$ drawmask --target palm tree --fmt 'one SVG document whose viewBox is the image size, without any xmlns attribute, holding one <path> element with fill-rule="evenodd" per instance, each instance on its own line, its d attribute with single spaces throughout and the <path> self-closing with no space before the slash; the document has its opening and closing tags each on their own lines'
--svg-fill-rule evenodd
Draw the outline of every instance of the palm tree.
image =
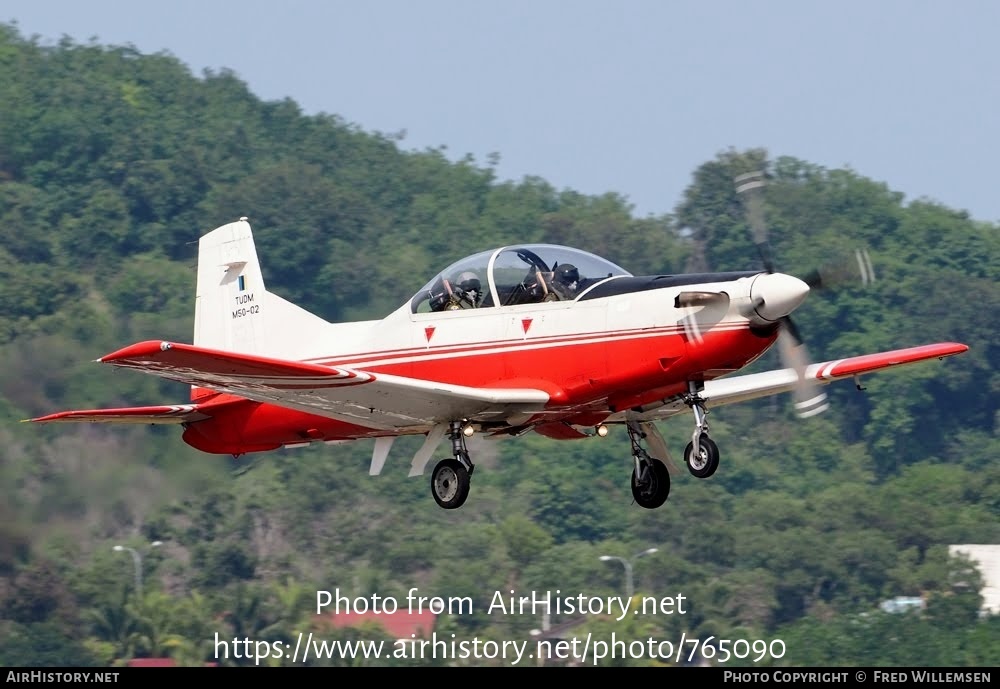
<svg viewBox="0 0 1000 689">
<path fill-rule="evenodd" d="M 162 657 L 170 655 L 169 651 L 181 644 L 184 638 L 179 631 L 176 601 L 168 595 L 158 591 L 151 591 L 145 593 L 134 609 L 134 613 L 138 620 L 138 628 L 137 651 L 149 657 Z"/>
<path fill-rule="evenodd" d="M 112 664 L 122 664 L 133 657 L 140 639 L 140 622 L 134 613 L 132 607 L 127 604 L 128 596 L 126 591 L 122 589 L 121 600 L 113 603 L 107 603 L 86 611 L 86 617 L 92 628 L 93 634 L 102 641 L 112 645 Z"/>
</svg>

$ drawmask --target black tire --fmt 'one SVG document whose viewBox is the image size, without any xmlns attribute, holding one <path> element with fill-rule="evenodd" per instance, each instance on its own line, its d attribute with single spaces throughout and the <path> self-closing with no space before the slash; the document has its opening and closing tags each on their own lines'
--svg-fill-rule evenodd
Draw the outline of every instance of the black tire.
<svg viewBox="0 0 1000 689">
<path fill-rule="evenodd" d="M 716 443 L 703 433 L 700 439 L 700 451 L 698 456 L 693 456 L 693 443 L 689 442 L 684 451 L 684 460 L 690 473 L 698 479 L 707 479 L 715 473 L 719 465 L 719 451 Z"/>
<path fill-rule="evenodd" d="M 470 491 L 470 478 L 469 473 L 459 461 L 453 458 L 449 458 L 440 461 L 434 468 L 431 478 L 431 492 L 438 505 L 444 509 L 457 509 L 465 503 Z"/>
<path fill-rule="evenodd" d="M 670 490 L 670 476 L 666 466 L 661 460 L 651 459 L 650 467 L 647 471 L 646 479 L 641 485 L 633 468 L 631 485 L 633 496 L 637 504 L 646 509 L 655 509 L 661 506 L 667 500 Z"/>
</svg>

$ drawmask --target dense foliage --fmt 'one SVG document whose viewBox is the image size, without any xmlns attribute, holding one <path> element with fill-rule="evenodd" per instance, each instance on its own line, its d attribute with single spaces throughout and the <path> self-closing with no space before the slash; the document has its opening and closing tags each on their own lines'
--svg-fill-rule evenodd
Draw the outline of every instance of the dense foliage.
<svg viewBox="0 0 1000 689">
<path fill-rule="evenodd" d="M 850 170 L 830 170 L 760 151 L 724 151 L 697 169 L 674 216 L 635 218 L 625 197 L 558 191 L 543 180 L 499 181 L 491 164 L 449 160 L 442 150 L 404 151 L 402 138 L 363 131 L 333 115 L 305 116 L 293 101 L 261 102 L 232 72 L 193 75 L 173 56 L 64 40 L 49 48 L 0 24 L 0 418 L 0 578 L 0 665 L 109 665 L 135 657 L 168 655 L 185 664 L 215 661 L 214 637 L 293 641 L 302 630 L 327 640 L 378 639 L 381 630 L 324 628 L 315 613 L 317 589 L 404 600 L 411 587 L 428 597 L 470 597 L 473 609 L 439 616 L 437 632 L 460 639 L 531 640 L 539 615 L 487 613 L 494 592 L 621 595 L 623 567 L 598 557 L 658 550 L 633 561 L 636 596 L 685 596 L 685 614 L 590 615 L 578 629 L 606 639 L 783 639 L 786 652 L 771 665 L 995 665 L 1000 663 L 997 616 L 980 617 L 980 575 L 968 562 L 949 556 L 948 544 L 1000 543 L 1000 445 L 997 440 L 999 228 L 925 200 L 913 201 Z M 532 435 L 498 444 L 473 444 L 480 465 L 470 501 L 455 514 L 436 508 L 425 480 L 405 477 L 416 441 L 398 440 L 381 477 L 367 476 L 370 444 L 326 446 L 235 460 L 195 453 L 169 428 L 29 425 L 14 421 L 59 409 L 186 401 L 186 387 L 91 364 L 103 354 L 141 338 L 190 338 L 197 237 L 244 214 L 250 217 L 270 289 L 331 320 L 378 318 L 408 298 L 432 273 L 464 255 L 510 241 L 542 241 L 579 245 L 641 274 L 695 269 L 740 270 L 760 266 L 732 181 L 736 174 L 762 166 L 768 173 L 767 210 L 778 267 L 797 275 L 854 246 L 869 246 L 879 279 L 867 288 L 853 282 L 813 294 L 796 315 L 813 357 L 827 359 L 939 340 L 958 340 L 972 347 L 963 357 L 872 376 L 863 394 L 847 383 L 830 387 L 832 409 L 817 418 L 797 420 L 783 397 L 718 410 L 711 426 L 723 453 L 719 474 L 703 483 L 679 473 L 669 503 L 653 513 L 631 505 L 629 445 L 623 431 L 602 439 L 561 443 Z M 879 603 L 900 596 L 922 597 L 924 608 L 904 615 L 882 612 Z M 662 426 L 678 457 L 691 427 L 685 418 Z M 310 660 L 313 664 L 441 664 L 443 660 L 357 660 Z M 143 552 L 140 597 L 130 556 L 115 543 Z M 606 663 L 653 664 L 649 655 Z M 777 366 L 776 354 L 767 354 L 753 368 Z"/>
</svg>

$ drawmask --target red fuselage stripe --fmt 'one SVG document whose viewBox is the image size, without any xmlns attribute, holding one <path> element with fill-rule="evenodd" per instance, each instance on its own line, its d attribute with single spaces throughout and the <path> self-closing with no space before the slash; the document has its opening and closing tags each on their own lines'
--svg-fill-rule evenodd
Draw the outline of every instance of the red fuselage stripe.
<svg viewBox="0 0 1000 689">
<path fill-rule="evenodd" d="M 437 357 L 405 359 L 367 368 L 368 372 L 394 374 L 461 385 L 481 387 L 540 387 L 551 394 L 567 419 L 585 410 L 607 409 L 608 399 L 639 399 L 647 390 L 662 395 L 683 392 L 687 378 L 709 369 L 719 374 L 740 368 L 755 358 L 774 341 L 773 337 L 759 337 L 744 327 L 708 331 L 693 354 L 687 345 L 687 337 L 673 329 L 662 329 L 652 336 L 551 338 L 544 346 L 532 341 L 489 343 L 474 349 L 451 348 Z M 217 416 L 210 410 L 211 402 L 201 408 L 215 418 L 192 425 L 184 440 L 204 451 L 223 454 L 240 454 L 302 441 L 373 437 L 384 433 L 352 424 L 272 405 L 251 402 L 221 406 Z M 546 420 L 558 421 L 561 412 L 553 412 Z M 427 355 L 427 350 L 409 350 L 414 354 Z M 228 395 L 219 400 L 233 400 Z"/>
</svg>

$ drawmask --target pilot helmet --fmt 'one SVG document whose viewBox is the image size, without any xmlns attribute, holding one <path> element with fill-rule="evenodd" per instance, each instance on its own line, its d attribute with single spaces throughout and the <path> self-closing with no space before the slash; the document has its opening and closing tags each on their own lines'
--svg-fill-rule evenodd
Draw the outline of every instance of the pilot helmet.
<svg viewBox="0 0 1000 689">
<path fill-rule="evenodd" d="M 477 275 L 471 271 L 466 271 L 460 274 L 456 282 L 457 286 L 462 290 L 466 292 L 474 292 L 479 295 L 481 288 L 481 282 Z"/>
<path fill-rule="evenodd" d="M 556 267 L 554 272 L 556 281 L 561 284 L 574 288 L 579 280 L 579 270 L 572 264 L 566 263 Z"/>
</svg>

